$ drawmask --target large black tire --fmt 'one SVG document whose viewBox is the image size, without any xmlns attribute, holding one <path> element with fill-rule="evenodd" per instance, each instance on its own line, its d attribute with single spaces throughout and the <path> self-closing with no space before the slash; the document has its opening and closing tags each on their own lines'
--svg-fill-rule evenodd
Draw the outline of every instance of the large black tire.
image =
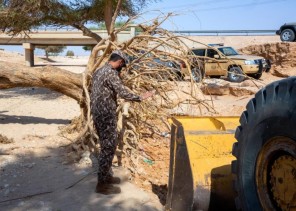
<svg viewBox="0 0 296 211">
<path fill-rule="evenodd" d="M 238 159 L 232 162 L 232 172 L 236 175 L 234 183 L 234 187 L 239 196 L 235 199 L 237 209 L 254 211 L 261 210 L 282 210 L 284 207 L 281 196 L 289 199 L 283 199 L 286 205 L 289 201 L 291 208 L 296 209 L 296 184 L 295 180 L 296 176 L 296 76 L 286 79 L 272 83 L 265 88 L 259 91 L 251 101 L 247 104 L 246 109 L 240 117 L 240 126 L 237 128 L 235 136 L 238 141 L 233 146 L 232 153 Z M 287 196 L 286 192 L 279 194 L 279 190 L 283 190 L 281 185 L 284 185 L 294 193 L 294 200 L 292 193 L 291 199 Z M 277 178 L 275 172 L 284 172 L 283 175 L 291 174 L 293 179 L 289 182 L 286 178 Z M 278 168 L 284 162 L 290 162 L 289 165 L 292 171 L 286 169 Z"/>
<path fill-rule="evenodd" d="M 295 32 L 291 29 L 286 29 L 282 31 L 280 35 L 281 41 L 293 42 L 295 39 Z"/>
<path fill-rule="evenodd" d="M 228 74 L 228 80 L 231 82 L 238 82 L 236 83 L 242 82 L 245 78 L 245 76 L 243 72 L 240 67 L 231 67 L 230 69 L 229 67 Z"/>
</svg>

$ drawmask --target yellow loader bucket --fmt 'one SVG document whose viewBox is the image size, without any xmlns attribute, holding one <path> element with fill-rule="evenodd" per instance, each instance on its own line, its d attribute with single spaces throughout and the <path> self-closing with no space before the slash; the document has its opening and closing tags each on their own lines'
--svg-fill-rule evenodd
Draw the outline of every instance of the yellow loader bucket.
<svg viewBox="0 0 296 211">
<path fill-rule="evenodd" d="M 171 128 L 170 167 L 166 210 L 180 211 L 191 210 L 235 210 L 235 204 L 234 200 L 235 196 L 232 185 L 231 162 L 236 159 L 231 154 L 233 142 L 236 142 L 234 135 L 236 128 L 239 124 L 239 117 L 175 117 L 171 118 L 172 125 Z"/>
</svg>

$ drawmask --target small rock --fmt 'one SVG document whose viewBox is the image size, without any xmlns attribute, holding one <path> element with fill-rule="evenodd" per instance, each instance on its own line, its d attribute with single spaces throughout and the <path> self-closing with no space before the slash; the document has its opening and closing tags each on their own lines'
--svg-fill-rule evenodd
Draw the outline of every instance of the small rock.
<svg viewBox="0 0 296 211">
<path fill-rule="evenodd" d="M 205 85 L 201 87 L 202 92 L 206 95 L 229 95 L 229 85 L 227 84 L 228 85 L 223 85 L 223 86 L 216 84 L 212 83 L 210 84 L 205 84 Z"/>
<path fill-rule="evenodd" d="M 8 188 L 9 186 L 9 184 L 5 184 L 4 187 L 4 188 Z"/>
<path fill-rule="evenodd" d="M 244 87 L 246 88 L 238 87 L 230 87 L 230 94 L 238 97 L 249 95 L 251 95 L 255 94 L 258 90 L 257 88 L 251 87 Z"/>
<path fill-rule="evenodd" d="M 88 157 L 84 157 L 80 159 L 79 164 L 91 164 L 92 162 L 90 158 Z"/>
</svg>

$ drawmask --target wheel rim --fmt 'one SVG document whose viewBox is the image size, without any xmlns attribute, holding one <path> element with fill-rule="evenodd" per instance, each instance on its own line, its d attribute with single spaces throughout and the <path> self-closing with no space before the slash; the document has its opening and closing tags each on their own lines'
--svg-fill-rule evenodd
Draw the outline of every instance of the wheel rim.
<svg viewBox="0 0 296 211">
<path fill-rule="evenodd" d="M 284 32 L 282 36 L 283 40 L 289 40 L 291 36 L 292 36 L 290 32 Z"/>
<path fill-rule="evenodd" d="M 275 160 L 275 161 L 272 166 L 271 173 L 270 171 L 271 180 L 270 178 L 271 192 L 273 198 L 276 202 L 278 207 L 282 210 L 289 210 L 290 206 L 294 204 L 295 207 L 296 205 L 293 201 L 293 196 L 295 195 L 296 190 L 293 184 L 296 177 L 296 160 L 293 156 L 289 155 L 284 155 Z M 296 199 L 295 197 L 294 202 Z"/>
<path fill-rule="evenodd" d="M 241 73 L 237 70 L 233 70 L 233 72 L 232 70 L 230 76 L 232 80 L 238 80 L 240 76 L 239 74 Z"/>
<path fill-rule="evenodd" d="M 284 137 L 276 137 L 271 139 L 264 145 L 259 154 L 257 159 L 256 166 L 256 176 L 257 192 L 262 206 L 264 210 L 292 210 L 296 209 L 296 142 L 290 138 Z"/>
</svg>

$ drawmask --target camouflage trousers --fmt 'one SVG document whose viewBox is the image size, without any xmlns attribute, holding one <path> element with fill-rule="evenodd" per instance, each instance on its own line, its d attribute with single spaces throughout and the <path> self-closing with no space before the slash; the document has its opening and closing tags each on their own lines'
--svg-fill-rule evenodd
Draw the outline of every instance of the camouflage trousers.
<svg viewBox="0 0 296 211">
<path fill-rule="evenodd" d="M 106 182 L 112 175 L 112 168 L 111 170 L 112 163 L 116 150 L 117 145 L 118 143 L 117 122 L 117 118 L 114 114 L 111 114 L 107 115 L 95 115 L 94 118 L 94 124 L 96 129 L 98 133 L 101 150 L 98 157 L 98 182 L 102 183 L 106 183 Z"/>
</svg>

